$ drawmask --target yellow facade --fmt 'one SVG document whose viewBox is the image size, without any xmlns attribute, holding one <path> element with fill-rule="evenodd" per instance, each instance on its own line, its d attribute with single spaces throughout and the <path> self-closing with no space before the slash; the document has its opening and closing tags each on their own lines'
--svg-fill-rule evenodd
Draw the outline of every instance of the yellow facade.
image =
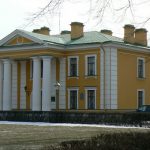
<svg viewBox="0 0 150 150">
<path fill-rule="evenodd" d="M 0 53 L 0 60 L 9 59 L 17 64 L 17 82 L 14 77 L 14 82 L 16 82 L 17 90 L 17 95 L 16 99 L 17 103 L 17 107 L 13 109 L 22 110 L 32 110 L 33 84 L 33 60 L 36 56 L 40 61 L 46 57 L 51 57 L 51 70 L 54 72 L 51 72 L 51 88 L 55 88 L 55 82 L 61 83 L 62 81 L 64 87 L 60 87 L 56 89 L 49 91 L 51 93 L 51 97 L 55 98 L 54 102 L 50 102 L 53 107 L 52 109 L 59 110 L 64 109 L 70 111 L 69 90 L 74 88 L 78 90 L 78 110 L 87 110 L 87 97 L 86 89 L 90 88 L 94 88 L 96 92 L 95 106 L 94 110 L 104 110 L 108 109 L 117 110 L 134 110 L 138 108 L 138 90 L 143 90 L 145 95 L 144 96 L 144 104 L 150 104 L 150 96 L 149 92 L 150 86 L 150 55 L 148 47 L 146 47 L 147 42 L 146 39 L 146 31 L 140 30 L 140 36 L 136 35 L 136 40 L 134 37 L 135 27 L 127 25 L 125 29 L 125 43 L 110 45 L 100 43 L 98 44 L 96 43 L 92 44 L 86 43 L 89 39 L 84 43 L 80 42 L 76 46 L 76 41 L 81 38 L 84 38 L 83 24 L 79 24 L 75 22 L 76 23 L 71 24 L 71 29 L 72 31 L 68 38 L 72 39 L 73 45 L 67 47 L 62 44 L 59 45 L 52 40 L 52 47 L 48 42 L 41 46 L 43 43 L 37 43 L 40 41 L 31 38 L 26 35 L 24 36 L 16 36 L 10 39 L 3 44 Z M 92 76 L 86 76 L 87 60 L 87 56 L 95 56 L 96 60 L 96 74 Z M 78 58 L 78 75 L 73 77 L 69 76 L 69 58 L 76 57 Z M 138 59 L 141 58 L 146 62 L 144 62 L 145 68 L 145 78 L 138 78 Z M 40 82 L 41 94 L 43 90 L 43 81 L 41 77 Z M 50 31 L 45 27 L 46 32 L 39 32 L 49 37 L 48 32 Z M 142 37 L 144 44 L 140 43 L 141 47 L 139 45 L 135 45 L 138 41 L 142 42 Z M 127 36 L 132 32 L 132 38 Z M 21 93 L 25 93 L 25 98 L 25 100 L 22 98 L 24 95 Z M 3 50 L 3 46 L 5 46 L 7 50 Z M 41 101 L 41 105 L 39 110 L 43 108 Z M 61 93 L 65 97 L 61 98 Z M 113 37 L 110 34 L 106 36 Z M 42 93 L 40 97 L 44 97 Z M 64 35 L 59 36 L 63 38 Z M 104 36 L 103 32 L 101 36 Z M 23 69 L 22 66 L 26 66 Z M 62 99 L 64 100 L 62 104 Z M 46 41 L 44 38 L 44 42 Z"/>
<path fill-rule="evenodd" d="M 66 57 L 71 56 L 78 56 L 79 58 L 79 77 L 67 77 L 67 81 L 66 81 L 68 89 L 70 87 L 79 87 L 79 96 L 81 92 L 85 94 L 85 87 L 96 87 L 96 98 L 97 96 L 96 103 L 96 109 L 99 109 L 100 107 L 100 51 L 99 49 L 89 50 L 88 49 L 83 51 L 81 50 L 79 50 L 78 54 L 76 51 L 67 53 Z M 87 77 L 85 74 L 85 59 L 86 55 L 93 55 L 91 54 L 96 54 L 97 58 L 97 75 L 95 76 Z M 79 109 L 85 109 L 85 100 L 81 100 L 80 97 L 78 97 L 78 98 L 79 102 Z M 67 105 L 68 103 L 68 92 L 66 93 L 67 95 Z M 68 69 L 66 66 L 66 71 L 68 75 Z M 68 67 L 68 63 L 67 61 L 67 65 Z"/>
<path fill-rule="evenodd" d="M 150 104 L 150 97 L 149 93 L 150 85 L 150 63 L 149 54 L 134 52 L 129 51 L 121 49 L 118 52 L 118 103 L 119 109 L 136 109 L 138 104 L 137 103 L 137 90 L 140 89 L 144 89 L 146 94 L 145 97 L 145 104 Z M 137 76 L 137 60 L 140 56 L 140 58 L 145 58 L 145 78 L 143 79 L 139 79 Z"/>
</svg>

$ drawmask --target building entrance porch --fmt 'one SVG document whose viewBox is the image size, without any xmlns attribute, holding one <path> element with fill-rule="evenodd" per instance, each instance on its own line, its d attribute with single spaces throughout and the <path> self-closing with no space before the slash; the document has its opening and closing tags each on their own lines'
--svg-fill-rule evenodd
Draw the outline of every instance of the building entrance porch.
<svg viewBox="0 0 150 150">
<path fill-rule="evenodd" d="M 66 59 L 64 58 L 58 58 L 50 56 L 38 56 L 28 59 L 20 60 L 16 60 L 4 59 L 0 60 L 0 110 L 4 111 L 17 110 L 21 110 L 44 111 L 51 111 L 52 109 L 56 109 L 56 105 L 58 109 L 64 109 L 66 108 L 65 99 L 66 93 L 64 89 L 66 89 L 65 80 L 65 71 Z M 56 90 L 55 85 L 58 81 L 59 82 L 61 86 L 57 89 Z M 61 96 L 63 101 L 59 101 Z M 57 102 L 56 100 L 57 97 Z"/>
</svg>

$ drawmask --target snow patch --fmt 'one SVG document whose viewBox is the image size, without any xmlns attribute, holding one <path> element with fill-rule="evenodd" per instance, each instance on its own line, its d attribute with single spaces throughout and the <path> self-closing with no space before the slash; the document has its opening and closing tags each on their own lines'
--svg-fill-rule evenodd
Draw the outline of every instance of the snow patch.
<svg viewBox="0 0 150 150">
<path fill-rule="evenodd" d="M 109 128 L 132 128 L 145 129 L 144 127 L 140 127 L 126 126 L 122 126 L 108 125 L 92 124 L 80 124 L 64 123 L 53 123 L 37 122 L 21 122 L 5 121 L 0 121 L 0 124 L 7 125 L 25 125 L 40 126 L 51 126 L 55 127 L 55 126 L 70 127 L 94 127 Z"/>
</svg>

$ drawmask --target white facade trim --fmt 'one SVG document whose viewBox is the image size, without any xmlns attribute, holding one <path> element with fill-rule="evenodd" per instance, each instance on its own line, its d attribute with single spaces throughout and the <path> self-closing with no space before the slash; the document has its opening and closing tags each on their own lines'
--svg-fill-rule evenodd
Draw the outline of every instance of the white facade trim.
<svg viewBox="0 0 150 150">
<path fill-rule="evenodd" d="M 3 64 L 1 60 L 0 61 L 0 110 L 3 110 L 3 70 L 4 72 L 3 68 Z"/>
<path fill-rule="evenodd" d="M 107 48 L 105 47 L 104 49 L 100 48 L 100 80 L 101 78 L 100 83 L 100 109 L 117 109 L 118 107 L 117 100 L 118 102 L 118 85 L 117 81 L 118 77 L 117 72 L 117 50 L 116 48 L 108 47 Z"/>
<path fill-rule="evenodd" d="M 17 79 L 18 75 L 17 69 L 18 71 L 17 66 L 17 61 L 13 61 L 12 64 L 12 109 L 17 109 L 17 83 L 18 77 Z"/>
<path fill-rule="evenodd" d="M 50 111 L 51 109 L 51 85 L 52 83 L 51 78 L 52 72 L 51 61 L 52 57 L 50 56 L 45 56 L 41 57 L 43 58 L 43 75 L 42 90 L 42 111 Z"/>
<path fill-rule="evenodd" d="M 33 57 L 33 88 L 32 92 L 33 90 L 32 94 L 33 98 L 32 96 L 32 110 L 35 111 L 41 111 L 41 59 L 38 57 Z"/>
<path fill-rule="evenodd" d="M 76 58 L 77 60 L 77 78 L 79 75 L 79 56 L 68 56 L 68 77 L 70 77 L 70 59 L 72 58 Z"/>
<path fill-rule="evenodd" d="M 85 109 L 88 109 L 88 93 L 87 95 L 89 89 L 90 90 L 94 90 L 95 92 L 94 91 L 95 95 L 95 110 L 97 108 L 96 103 L 97 103 L 96 99 L 97 101 L 96 94 L 97 88 L 95 87 L 85 87 Z"/>
<path fill-rule="evenodd" d="M 104 78 L 105 74 L 105 66 L 104 68 L 105 61 L 105 57 L 104 59 L 105 55 L 104 49 L 100 48 L 100 109 L 105 109 L 105 94 L 104 89 L 105 91 L 105 85 L 104 87 L 105 81 L 104 82 L 105 78 L 105 76 Z"/>
<path fill-rule="evenodd" d="M 5 59 L 3 60 L 4 66 L 4 73 L 3 88 L 3 110 L 6 111 L 10 111 L 12 108 L 12 98 L 11 100 L 12 96 L 11 96 L 12 94 L 12 86 L 11 82 L 12 84 L 11 79 L 11 68 L 12 70 L 11 65 L 11 60 L 7 59 Z"/>
<path fill-rule="evenodd" d="M 63 57 L 59 59 L 60 63 L 60 74 L 59 81 L 60 85 L 59 90 L 59 109 L 66 109 L 66 59 L 67 58 Z"/>
<path fill-rule="evenodd" d="M 97 55 L 95 54 L 91 54 L 89 55 L 85 55 L 85 76 L 88 76 L 88 57 L 94 57 L 95 59 L 95 77 L 97 74 Z"/>
<path fill-rule="evenodd" d="M 79 101 L 78 103 L 79 97 L 78 99 L 79 94 L 78 96 L 79 91 L 78 93 L 79 89 L 80 88 L 75 87 L 69 88 L 68 89 L 68 109 L 70 109 L 70 91 L 77 91 L 77 111 L 79 107 Z"/>
</svg>

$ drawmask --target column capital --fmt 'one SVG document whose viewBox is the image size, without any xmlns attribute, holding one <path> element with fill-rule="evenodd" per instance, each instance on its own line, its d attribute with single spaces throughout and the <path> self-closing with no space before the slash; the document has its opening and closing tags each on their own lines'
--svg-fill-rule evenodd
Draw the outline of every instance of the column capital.
<svg viewBox="0 0 150 150">
<path fill-rule="evenodd" d="M 30 58 L 34 61 L 38 61 L 42 59 L 38 56 L 34 56 Z"/>
<path fill-rule="evenodd" d="M 66 57 L 59 57 L 59 60 L 66 60 Z"/>
<path fill-rule="evenodd" d="M 10 59 L 1 59 L 3 63 L 11 63 L 13 61 Z"/>
<path fill-rule="evenodd" d="M 52 59 L 54 57 L 52 56 L 42 56 L 40 57 L 44 60 L 47 59 L 45 60 L 49 59 Z"/>
</svg>

